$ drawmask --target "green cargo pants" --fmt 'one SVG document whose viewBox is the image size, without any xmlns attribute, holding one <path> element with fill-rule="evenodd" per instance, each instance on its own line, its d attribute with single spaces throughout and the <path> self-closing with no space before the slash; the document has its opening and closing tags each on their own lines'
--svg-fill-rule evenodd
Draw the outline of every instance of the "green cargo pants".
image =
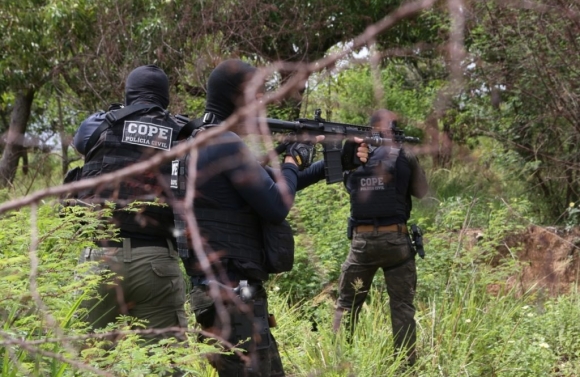
<svg viewBox="0 0 580 377">
<path fill-rule="evenodd" d="M 107 323 L 115 322 L 118 315 L 127 315 L 147 321 L 147 327 L 157 329 L 161 328 L 178 327 L 187 328 L 187 322 L 184 309 L 185 297 L 185 283 L 180 267 L 180 263 L 177 253 L 169 240 L 167 247 L 159 246 L 131 247 L 131 240 L 126 238 L 123 242 L 123 247 L 106 247 L 98 249 L 84 249 L 81 255 L 80 262 L 93 261 L 98 262 L 93 270 L 94 273 L 111 275 L 100 283 L 97 290 L 99 297 L 84 301 L 81 305 L 89 311 L 85 319 L 95 329 L 106 327 Z M 177 335 L 170 332 L 159 335 L 143 335 L 147 339 L 157 339 Z"/>
<path fill-rule="evenodd" d="M 344 312 L 348 313 L 348 327 L 353 331 L 361 308 L 368 294 L 375 274 L 380 267 L 383 271 L 388 294 L 395 348 L 399 351 L 406 351 L 407 360 L 409 364 L 414 364 L 416 359 L 415 348 L 416 337 L 415 308 L 413 302 L 416 290 L 417 278 L 415 259 L 415 254 L 408 235 L 404 233 L 392 232 L 375 231 L 355 233 L 351 243 L 351 248 L 346 261 L 342 266 L 342 271 L 339 283 L 339 296 L 333 326 L 338 331 Z"/>
</svg>

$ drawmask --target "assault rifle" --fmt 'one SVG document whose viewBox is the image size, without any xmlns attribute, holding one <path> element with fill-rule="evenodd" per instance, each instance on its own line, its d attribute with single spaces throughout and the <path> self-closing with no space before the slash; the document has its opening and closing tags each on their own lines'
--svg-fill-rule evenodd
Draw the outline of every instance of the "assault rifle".
<svg viewBox="0 0 580 377">
<path fill-rule="evenodd" d="M 362 138 L 364 143 L 374 146 L 401 144 L 405 142 L 412 143 L 420 143 L 418 138 L 406 136 L 402 130 L 397 127 L 396 122 L 391 123 L 393 134 L 393 138 L 382 138 L 378 132 L 372 130 L 371 126 L 356 125 L 332 122 L 327 121 L 321 117 L 321 110 L 316 108 L 314 119 L 299 119 L 295 121 L 286 121 L 267 117 L 266 121 L 271 132 L 275 133 L 280 132 L 291 132 L 296 134 L 299 140 L 312 140 L 315 136 L 324 135 L 326 139 L 322 142 L 323 150 L 323 156 L 325 163 L 325 173 L 327 184 L 329 184 L 342 181 L 342 163 L 341 158 L 342 144 L 344 140 L 351 140 L 355 137 Z M 360 161 L 356 161 L 357 164 L 360 165 Z"/>
</svg>

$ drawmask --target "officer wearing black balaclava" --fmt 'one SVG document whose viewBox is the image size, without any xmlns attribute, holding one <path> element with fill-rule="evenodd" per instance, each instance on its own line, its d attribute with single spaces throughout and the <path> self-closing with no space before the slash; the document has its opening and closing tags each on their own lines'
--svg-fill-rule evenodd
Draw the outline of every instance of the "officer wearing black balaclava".
<svg viewBox="0 0 580 377">
<path fill-rule="evenodd" d="M 169 175 L 169 163 L 130 177 L 125 177 L 117 183 L 98 186 L 78 193 L 79 202 L 102 205 L 106 202 L 115 202 L 115 209 L 109 221 L 115 225 L 120 240 L 100 240 L 96 242 L 99 247 L 83 250 L 81 261 L 100 261 L 100 273 L 112 275 L 98 286 L 99 297 L 82 303 L 88 310 L 87 320 L 93 328 L 102 328 L 121 315 L 129 315 L 145 321 L 149 328 L 187 327 L 184 311 L 185 290 L 180 268 L 173 231 L 173 213 L 166 203 L 167 193 L 164 186 L 165 177 Z M 81 124 L 73 142 L 75 149 L 85 156 L 81 179 L 97 177 L 145 160 L 153 155 L 170 149 L 180 128 L 173 120 L 167 110 L 169 103 L 169 81 L 163 70 L 153 64 L 135 68 L 126 79 L 125 90 L 125 107 L 118 106 L 115 110 L 93 114 Z"/>
<path fill-rule="evenodd" d="M 278 223 L 284 220 L 296 192 L 299 168 L 289 155 L 280 168 L 287 190 L 285 199 L 279 183 L 275 182 L 260 164 L 240 137 L 241 127 L 235 127 L 230 131 L 222 132 L 198 151 L 196 190 L 194 205 L 196 219 L 201 233 L 206 242 L 204 251 L 213 262 L 211 268 L 225 300 L 213 296 L 207 271 L 202 268 L 192 249 L 189 258 L 184 258 L 184 264 L 192 283 L 191 304 L 197 320 L 204 330 L 225 338 L 232 344 L 239 344 L 248 354 L 250 362 L 245 364 L 239 356 L 217 354 L 209 357 L 221 377 L 244 376 L 284 376 L 281 359 L 267 322 L 268 311 L 266 293 L 261 283 L 269 277 L 263 259 L 262 231 L 259 219 Z M 204 126 L 201 132 L 219 124 L 244 105 L 247 85 L 257 70 L 250 65 L 239 60 L 225 60 L 213 70 L 207 82 L 207 100 L 203 120 Z M 246 280 L 253 295 L 243 308 L 227 298 L 223 290 L 232 290 Z M 228 319 L 224 323 L 223 316 L 216 312 L 215 301 L 226 306 Z M 189 155 L 182 166 L 189 167 Z M 255 324 L 261 327 L 254 334 Z"/>
<path fill-rule="evenodd" d="M 240 136 L 245 132 L 241 123 L 213 138 L 198 150 L 195 189 L 194 212 L 204 244 L 203 252 L 212 265 L 204 269 L 191 239 L 185 241 L 186 257 L 182 259 L 192 283 L 191 306 L 197 321 L 205 331 L 225 340 L 246 352 L 246 361 L 235 354 L 231 355 L 216 354 L 209 357 L 220 377 L 249 376 L 285 376 L 276 343 L 271 333 L 266 292 L 263 285 L 269 274 L 264 255 L 263 231 L 265 222 L 277 224 L 283 222 L 290 210 L 296 191 L 324 178 L 324 163 L 316 163 L 306 169 L 297 162 L 294 152 L 314 147 L 310 144 L 292 143 L 288 145 L 280 170 L 284 182 L 276 182 L 264 167 L 260 165 Z M 217 126 L 246 104 L 262 95 L 263 87 L 251 93 L 257 69 L 240 60 L 232 59 L 221 63 L 210 74 L 207 85 L 207 99 L 202 130 Z M 186 156 L 181 163 L 187 177 L 190 157 Z M 225 308 L 227 312 L 219 311 L 215 308 Z"/>
</svg>

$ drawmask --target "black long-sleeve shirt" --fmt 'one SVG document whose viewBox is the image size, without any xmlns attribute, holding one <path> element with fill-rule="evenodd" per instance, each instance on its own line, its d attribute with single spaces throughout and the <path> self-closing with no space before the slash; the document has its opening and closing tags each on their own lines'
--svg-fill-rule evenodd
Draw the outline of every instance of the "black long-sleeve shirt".
<svg viewBox="0 0 580 377">
<path fill-rule="evenodd" d="M 298 188 L 298 168 L 292 164 L 282 164 L 281 171 L 285 184 L 275 182 L 265 169 L 261 166 L 245 144 L 237 134 L 228 131 L 218 136 L 208 145 L 200 149 L 197 164 L 196 201 L 202 206 L 214 203 L 221 209 L 239 211 L 249 208 L 265 220 L 276 223 L 282 222 L 288 214 Z"/>
<path fill-rule="evenodd" d="M 271 171 L 261 166 L 241 138 L 233 132 L 228 131 L 216 137 L 199 149 L 197 165 L 195 208 L 211 208 L 242 213 L 253 213 L 266 221 L 279 224 L 286 218 L 294 201 L 296 191 L 324 179 L 324 163 L 319 161 L 306 170 L 299 172 L 296 164 L 282 163 L 280 172 L 284 182 L 276 182 Z M 225 269 L 232 280 L 244 278 L 262 280 L 267 278 L 264 267 L 248 261 L 232 260 L 225 257 L 221 261 L 227 266 Z M 203 228 L 208 226 L 215 227 L 220 225 L 211 223 L 200 224 L 201 232 L 209 235 L 207 242 L 210 248 L 217 251 L 231 246 L 223 243 L 219 234 L 227 230 Z"/>
</svg>

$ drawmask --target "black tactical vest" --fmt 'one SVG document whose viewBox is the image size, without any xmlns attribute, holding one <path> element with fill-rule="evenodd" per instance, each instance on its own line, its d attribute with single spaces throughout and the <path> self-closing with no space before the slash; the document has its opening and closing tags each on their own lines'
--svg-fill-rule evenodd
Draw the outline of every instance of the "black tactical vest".
<svg viewBox="0 0 580 377">
<path fill-rule="evenodd" d="M 407 193 L 409 185 L 410 169 L 407 159 L 399 149 L 386 147 L 379 147 L 374 151 L 366 165 L 358 168 L 348 176 L 346 185 L 350 195 L 351 217 L 356 221 L 395 217 L 408 218 L 408 212 Z"/>
<path fill-rule="evenodd" d="M 81 179 L 91 178 L 115 171 L 144 160 L 157 153 L 169 150 L 176 139 L 180 129 L 177 123 L 169 117 L 168 113 L 157 107 L 110 123 L 100 135 L 95 144 L 86 155 Z M 79 193 L 79 199 L 99 204 L 106 200 L 116 203 L 113 219 L 121 231 L 143 233 L 151 236 L 172 237 L 173 219 L 172 209 L 166 204 L 165 183 L 170 174 L 170 164 L 166 163 L 157 168 L 135 176 L 124 178 L 121 182 L 91 189 Z M 138 211 L 127 211 L 127 205 L 133 201 L 158 202 L 160 204 L 140 205 Z"/>
<path fill-rule="evenodd" d="M 264 263 L 264 248 L 263 237 L 259 217 L 250 211 L 243 212 L 226 210 L 219 207 L 219 204 L 197 199 L 194 205 L 194 213 L 196 221 L 203 238 L 207 239 L 211 249 L 205 252 L 220 251 L 220 258 L 227 258 L 253 262 L 259 265 Z M 196 260 L 188 234 L 185 218 L 183 201 L 186 191 L 188 155 L 172 162 L 170 181 L 170 186 L 176 199 L 177 205 L 174 205 L 175 233 L 178 251 L 181 258 L 192 258 Z M 190 137 L 195 137 L 199 132 L 213 125 L 207 125 L 196 129 Z"/>
</svg>

